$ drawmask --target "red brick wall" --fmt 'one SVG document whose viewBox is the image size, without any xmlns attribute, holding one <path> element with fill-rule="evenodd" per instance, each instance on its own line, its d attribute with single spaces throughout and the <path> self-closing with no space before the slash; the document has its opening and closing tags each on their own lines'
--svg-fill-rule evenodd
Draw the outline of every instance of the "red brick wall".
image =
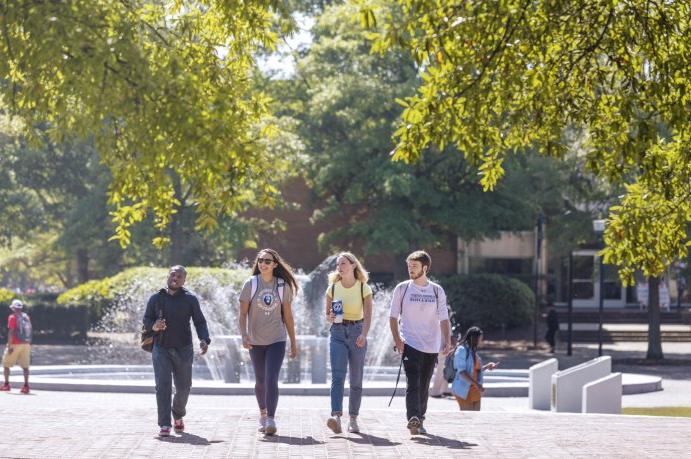
<svg viewBox="0 0 691 459">
<path fill-rule="evenodd" d="M 311 224 L 310 219 L 314 210 L 314 198 L 303 178 L 296 178 L 289 181 L 282 189 L 284 200 L 288 203 L 296 203 L 299 207 L 295 209 L 262 209 L 248 212 L 246 216 L 264 219 L 268 221 L 278 218 L 285 222 L 287 230 L 273 234 L 261 231 L 256 245 L 260 248 L 272 248 L 278 251 L 287 262 L 296 268 L 301 268 L 306 272 L 311 271 L 330 254 L 319 249 L 317 241 L 319 235 L 346 222 L 347 216 Z M 456 237 L 450 235 L 445 247 L 428 250 L 433 260 L 432 271 L 434 275 L 448 275 L 456 272 Z M 405 260 L 390 254 L 377 254 L 362 260 L 367 270 L 374 273 L 393 273 L 397 267 L 401 273 L 405 273 Z M 239 258 L 253 260 L 257 251 L 253 249 L 246 249 L 239 252 Z M 353 244 L 352 252 L 362 257 L 362 250 L 358 248 L 358 244 Z"/>
</svg>

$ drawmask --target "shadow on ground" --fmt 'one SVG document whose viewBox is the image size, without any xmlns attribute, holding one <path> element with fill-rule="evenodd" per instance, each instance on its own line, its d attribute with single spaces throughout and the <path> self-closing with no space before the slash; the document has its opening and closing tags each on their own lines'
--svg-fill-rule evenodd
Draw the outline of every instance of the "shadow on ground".
<svg viewBox="0 0 691 459">
<path fill-rule="evenodd" d="M 188 444 L 199 446 L 208 446 L 212 444 L 219 443 L 223 443 L 223 440 L 209 440 L 205 438 L 191 433 L 184 432 L 176 436 L 172 435 L 168 437 L 156 437 L 161 441 L 169 443 Z"/>
</svg>

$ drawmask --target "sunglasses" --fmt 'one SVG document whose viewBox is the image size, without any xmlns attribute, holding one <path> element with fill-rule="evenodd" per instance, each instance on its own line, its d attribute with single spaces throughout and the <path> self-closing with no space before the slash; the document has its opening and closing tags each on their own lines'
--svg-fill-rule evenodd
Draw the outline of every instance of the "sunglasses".
<svg viewBox="0 0 691 459">
<path fill-rule="evenodd" d="M 275 260 L 271 258 L 258 258 L 257 261 L 258 264 L 271 264 L 275 262 Z"/>
</svg>

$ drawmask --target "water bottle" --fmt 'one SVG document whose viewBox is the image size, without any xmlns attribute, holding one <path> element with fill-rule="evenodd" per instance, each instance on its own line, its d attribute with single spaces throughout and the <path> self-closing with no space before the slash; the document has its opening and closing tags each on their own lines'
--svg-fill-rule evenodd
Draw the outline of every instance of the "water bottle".
<svg viewBox="0 0 691 459">
<path fill-rule="evenodd" d="M 334 323 L 342 323 L 343 321 L 343 304 L 342 300 L 333 300 L 332 303 L 332 310 L 335 317 L 334 319 Z"/>
</svg>

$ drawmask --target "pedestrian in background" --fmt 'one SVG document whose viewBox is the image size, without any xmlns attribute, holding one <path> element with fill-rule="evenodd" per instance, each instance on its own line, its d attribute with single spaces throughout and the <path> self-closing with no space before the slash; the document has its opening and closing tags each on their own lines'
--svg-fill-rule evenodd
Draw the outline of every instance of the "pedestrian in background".
<svg viewBox="0 0 691 459">
<path fill-rule="evenodd" d="M 499 363 L 491 362 L 483 365 L 482 360 L 477 351 L 482 344 L 483 336 L 483 332 L 479 327 L 473 326 L 468 329 L 456 351 L 454 357 L 454 368 L 456 369 L 457 375 L 453 382 L 452 389 L 461 411 L 480 411 L 482 394 L 485 390 L 483 384 L 484 372 L 494 370 Z"/>
<path fill-rule="evenodd" d="M 11 389 L 9 378 L 11 366 L 18 365 L 23 369 L 24 384 L 20 390 L 21 394 L 29 394 L 30 390 L 29 385 L 29 374 L 31 347 L 32 331 L 32 326 L 30 318 L 23 310 L 23 304 L 19 299 L 14 299 L 10 305 L 11 313 L 8 317 L 8 339 L 3 356 L 4 384 L 0 387 L 0 391 L 10 391 Z"/>
</svg>

